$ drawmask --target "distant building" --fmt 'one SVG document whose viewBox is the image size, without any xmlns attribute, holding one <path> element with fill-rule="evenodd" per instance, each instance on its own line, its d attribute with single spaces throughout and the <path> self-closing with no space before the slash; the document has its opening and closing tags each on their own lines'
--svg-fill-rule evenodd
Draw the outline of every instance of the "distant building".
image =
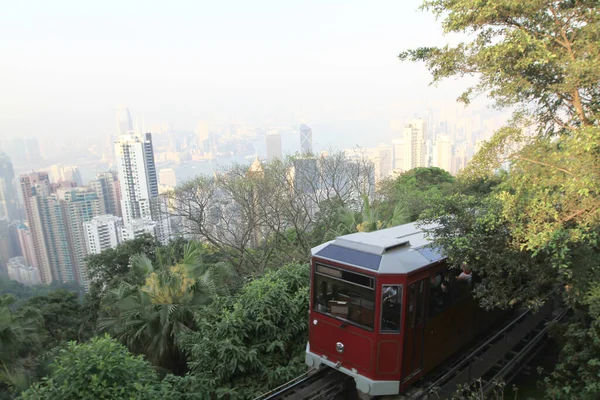
<svg viewBox="0 0 600 400">
<path fill-rule="evenodd" d="M 151 231 L 145 228 L 139 230 L 138 227 L 151 225 L 147 221 L 154 221 L 153 231 L 161 243 L 166 244 L 170 238 L 170 229 L 167 210 L 164 201 L 159 201 L 158 182 L 153 150 L 152 139 L 150 132 L 143 135 L 133 133 L 131 134 L 121 134 L 115 144 L 115 148 L 122 199 L 121 206 L 125 231 L 124 239 L 133 239 L 132 235 L 139 231 Z"/>
<path fill-rule="evenodd" d="M 305 124 L 300 124 L 300 146 L 302 154 L 312 154 L 313 150 L 312 129 Z"/>
<path fill-rule="evenodd" d="M 39 269 L 35 267 L 26 264 L 24 257 L 14 257 L 9 260 L 7 264 L 8 275 L 10 279 L 17 281 L 25 285 L 31 286 L 32 285 L 37 285 L 41 283 L 41 279 Z"/>
<path fill-rule="evenodd" d="M 62 169 L 62 180 L 75 182 L 78 186 L 83 186 L 83 180 L 81 174 L 79 170 L 79 167 L 75 166 L 68 166 L 63 168 Z"/>
<path fill-rule="evenodd" d="M 176 187 L 177 183 L 175 172 L 173 169 L 169 168 L 164 168 L 166 169 L 161 169 L 159 172 L 159 181 L 161 185 L 164 185 L 172 187 Z"/>
<path fill-rule="evenodd" d="M 436 142 L 436 166 L 445 170 L 450 173 L 454 173 L 453 162 L 452 145 L 452 141 L 448 135 L 438 135 Z"/>
<path fill-rule="evenodd" d="M 45 229 L 48 220 L 46 211 L 45 202 L 46 197 L 50 195 L 51 189 L 48 173 L 44 172 L 35 172 L 30 174 L 25 174 L 20 176 L 20 185 L 25 208 L 26 220 L 32 237 L 35 257 L 35 261 L 34 265 L 39 268 L 41 279 L 43 283 L 47 284 L 51 283 L 53 279 L 48 248 L 45 238 Z"/>
<path fill-rule="evenodd" d="M 404 130 L 405 157 L 404 158 L 404 171 L 419 167 L 427 167 L 426 152 L 426 126 L 425 121 L 421 118 L 413 120 L 410 124 L 405 125 Z"/>
<path fill-rule="evenodd" d="M 270 162 L 276 159 L 283 159 L 282 150 L 282 145 L 281 136 L 279 132 L 271 132 L 266 135 L 266 147 L 267 161 Z"/>
<path fill-rule="evenodd" d="M 101 210 L 99 214 L 109 214 L 122 217 L 121 204 L 121 195 L 120 184 L 118 179 L 118 175 L 116 171 L 98 173 L 96 179 L 90 182 L 90 186 L 94 189 L 99 198 Z"/>
<path fill-rule="evenodd" d="M 84 227 L 86 238 L 86 247 L 89 254 L 98 254 L 105 250 L 116 247 L 123 241 L 122 234 L 123 225 L 122 223 L 122 219 L 113 215 L 104 215 L 95 217 L 90 221 L 84 223 Z"/>
<path fill-rule="evenodd" d="M 4 153 L 0 152 L 0 218 L 6 218 L 11 221 L 19 219 L 18 213 L 17 200 L 14 183 L 14 174 L 13 165 L 9 157 Z"/>
<path fill-rule="evenodd" d="M 122 241 L 132 240 L 144 234 L 149 234 L 157 238 L 157 222 L 150 220 L 136 219 L 128 226 L 124 226 L 122 229 Z"/>
<path fill-rule="evenodd" d="M 37 267 L 37 262 L 32 235 L 27 226 L 23 224 L 19 224 L 17 228 L 17 232 L 18 238 L 23 256 L 25 260 L 25 264 Z"/>
<path fill-rule="evenodd" d="M 384 144 L 380 144 L 380 146 L 375 149 L 376 153 L 374 162 L 375 166 L 375 178 L 377 182 L 390 176 L 391 172 L 393 168 L 393 150 L 391 147 Z"/>
<path fill-rule="evenodd" d="M 289 177 L 294 189 L 299 192 L 306 193 L 316 193 L 320 188 L 320 179 L 317 159 L 313 157 L 297 157 L 292 160 L 292 166 L 288 172 Z"/>
<path fill-rule="evenodd" d="M 393 160 L 392 164 L 394 169 L 400 171 L 405 171 L 405 165 L 406 151 L 405 142 L 403 138 L 396 138 L 392 140 L 392 154 Z"/>
<path fill-rule="evenodd" d="M 87 290 L 88 285 L 87 270 L 85 263 L 85 259 L 88 254 L 86 247 L 86 233 L 84 228 L 84 224 L 90 221 L 101 213 L 100 201 L 94 189 L 86 187 L 71 189 L 60 189 L 56 191 L 64 214 L 64 220 L 67 228 L 68 240 L 70 247 L 70 254 L 73 264 L 73 271 L 75 280 Z"/>
</svg>

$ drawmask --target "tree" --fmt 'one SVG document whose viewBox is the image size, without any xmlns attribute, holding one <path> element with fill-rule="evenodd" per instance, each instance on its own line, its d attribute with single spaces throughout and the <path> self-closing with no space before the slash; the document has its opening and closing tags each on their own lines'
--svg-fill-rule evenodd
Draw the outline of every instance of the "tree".
<svg viewBox="0 0 600 400">
<path fill-rule="evenodd" d="M 67 341 L 76 340 L 80 338 L 80 330 L 83 319 L 83 311 L 79 299 L 75 293 L 64 290 L 57 290 L 46 295 L 33 297 L 23 306 L 38 310 L 43 319 L 44 323 L 42 342 L 44 348 L 50 348 Z"/>
<path fill-rule="evenodd" d="M 506 300 L 538 303 L 551 292 L 560 293 L 574 312 L 573 325 L 567 328 L 561 361 L 547 386 L 555 398 L 598 398 L 600 387 L 590 377 L 597 376 L 596 366 L 600 357 L 597 320 L 600 315 L 592 309 L 600 292 L 594 287 L 600 276 L 600 194 L 597 190 L 600 184 L 600 3 L 593 0 L 534 0 L 530 1 L 504 0 L 476 2 L 465 0 L 426 0 L 422 7 L 441 17 L 445 32 L 468 33 L 469 39 L 453 47 L 423 48 L 403 52 L 399 57 L 404 60 L 423 61 L 432 74 L 434 84 L 447 77 L 471 75 L 478 81 L 458 98 L 466 103 L 479 94 L 487 93 L 497 107 L 514 108 L 513 118 L 487 142 L 459 178 L 468 182 L 491 176 L 505 160 L 511 163 L 510 171 L 503 183 L 492 190 L 488 204 L 495 203 L 493 209 L 474 207 L 459 197 L 454 204 L 472 207 L 456 212 L 456 218 L 430 216 L 429 221 L 444 221 L 447 225 L 433 230 L 455 261 L 471 263 L 476 273 L 499 281 L 485 293 L 506 306 Z M 490 248 L 492 254 L 484 255 L 466 243 L 464 225 L 460 218 L 468 211 L 474 214 L 468 234 L 482 248 Z M 520 279 L 526 290 L 514 291 Z M 517 265 L 509 257 L 516 257 L 524 263 Z M 501 245 L 493 234 L 501 234 Z"/>
<path fill-rule="evenodd" d="M 287 254 L 289 261 L 304 259 L 308 256 L 313 242 L 310 232 L 319 223 L 315 217 L 325 215 L 319 212 L 319 205 L 334 201 L 354 211 L 361 211 L 363 195 L 372 195 L 374 183 L 373 164 L 362 158 L 351 159 L 343 152 L 334 152 L 326 156 L 316 157 L 290 157 L 270 163 L 262 163 L 257 160 L 251 167 L 236 165 L 212 178 L 199 177 L 180 186 L 169 194 L 170 203 L 175 215 L 182 220 L 183 232 L 197 240 L 209 243 L 221 252 L 237 269 L 240 274 L 259 274 L 267 268 L 281 266 L 278 254 Z"/>
<path fill-rule="evenodd" d="M 51 365 L 51 374 L 21 394 L 20 399 L 27 400 L 52 400 L 57 399 L 68 400 L 91 399 L 166 399 L 173 398 L 169 386 L 159 381 L 157 374 L 149 363 L 140 356 L 133 356 L 125 347 L 107 335 L 103 337 L 95 337 L 89 342 L 81 344 L 69 342 L 65 349 L 60 350 L 58 357 Z"/>
<path fill-rule="evenodd" d="M 207 398 L 251 399 L 297 376 L 305 370 L 304 353 L 307 337 L 307 322 L 309 283 L 309 267 L 305 264 L 291 264 L 269 272 L 246 285 L 236 297 L 221 297 L 205 312 L 198 315 L 198 330 L 186 333 L 181 340 L 182 346 L 188 355 L 188 361 L 191 373 L 195 380 L 191 390 Z"/>
<path fill-rule="evenodd" d="M 19 313 L 14 313 L 9 307 L 15 300 L 11 295 L 3 295 L 0 299 L 0 385 L 10 389 L 22 389 L 27 386 L 28 379 L 27 375 L 34 367 L 33 356 L 40 347 L 40 331 L 43 325 L 43 319 L 36 310 L 29 308 L 22 309 Z"/>
<path fill-rule="evenodd" d="M 374 205 L 384 221 L 393 221 L 394 225 L 416 221 L 424 210 L 430 207 L 433 202 L 456 191 L 456 183 L 455 178 L 443 169 L 435 167 L 418 167 L 403 173 L 395 179 L 388 179 L 379 184 L 377 200 Z"/>
<path fill-rule="evenodd" d="M 213 266 L 201 264 L 200 244 L 190 242 L 184 246 L 183 258 L 176 264 L 171 266 L 159 265 L 155 267 L 147 256 L 140 254 L 131 258 L 131 269 L 145 282 L 137 286 L 124 282 L 117 289 L 113 289 L 103 301 L 116 305 L 113 313 L 99 320 L 99 329 L 110 333 L 135 353 L 145 354 L 152 363 L 176 374 L 183 375 L 186 370 L 185 358 L 176 341 L 179 336 L 195 327 L 194 313 L 200 310 L 202 306 L 209 303 L 216 294 L 227 289 L 219 284 L 227 277 L 227 267 L 224 263 Z"/>
</svg>

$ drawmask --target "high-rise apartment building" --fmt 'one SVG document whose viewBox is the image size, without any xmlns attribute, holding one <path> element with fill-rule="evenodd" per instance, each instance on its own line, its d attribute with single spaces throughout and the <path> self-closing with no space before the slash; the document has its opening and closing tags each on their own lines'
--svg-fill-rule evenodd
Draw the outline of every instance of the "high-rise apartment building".
<svg viewBox="0 0 600 400">
<path fill-rule="evenodd" d="M 436 142 L 436 161 L 435 165 L 438 167 L 443 169 L 452 174 L 454 169 L 452 165 L 453 161 L 452 148 L 452 141 L 448 135 L 438 135 Z"/>
<path fill-rule="evenodd" d="M 99 198 L 101 211 L 99 212 L 102 214 L 111 214 L 120 217 L 122 216 L 121 205 L 121 196 L 120 185 L 117 172 L 115 171 L 109 171 L 107 172 L 99 173 L 95 180 L 91 181 L 89 185 L 94 189 Z"/>
<path fill-rule="evenodd" d="M 38 267 L 41 277 L 43 283 L 48 284 L 52 282 L 53 278 L 48 248 L 46 241 L 45 226 L 47 222 L 45 211 L 48 208 L 44 205 L 46 197 L 50 195 L 51 189 L 48 173 L 44 172 L 35 172 L 30 174 L 25 174 L 20 176 L 20 186 L 23 198 L 26 218 L 33 242 L 35 261 L 33 265 Z"/>
<path fill-rule="evenodd" d="M 37 267 L 37 262 L 32 235 L 30 231 L 26 225 L 20 224 L 17 228 L 17 233 L 20 246 L 26 265 Z"/>
<path fill-rule="evenodd" d="M 119 181 L 121 190 L 121 208 L 123 217 L 124 227 L 130 233 L 123 235 L 130 239 L 131 235 L 138 231 L 149 231 L 145 228 L 137 229 L 150 221 L 154 221 L 156 235 L 159 241 L 166 244 L 170 237 L 170 229 L 167 210 L 165 202 L 159 199 L 157 172 L 155 166 L 151 133 L 143 135 L 135 133 L 121 134 L 115 145 L 115 150 L 117 161 Z"/>
<path fill-rule="evenodd" d="M 386 178 L 390 175 L 393 168 L 393 148 L 381 143 L 379 147 L 375 148 L 375 152 L 374 156 L 375 160 L 375 172 L 376 182 Z"/>
<path fill-rule="evenodd" d="M 393 159 L 392 161 L 393 169 L 398 172 L 405 172 L 405 167 L 406 149 L 405 142 L 403 138 L 396 138 L 392 140 L 392 155 Z"/>
<path fill-rule="evenodd" d="M 0 218 L 6 218 L 11 221 L 18 220 L 18 214 L 17 199 L 14 184 L 14 173 L 13 166 L 9 157 L 4 153 L 0 152 Z"/>
<path fill-rule="evenodd" d="M 312 129 L 305 124 L 300 124 L 300 146 L 302 154 L 312 154 L 313 150 L 312 145 L 313 145 L 312 136 Z"/>
<path fill-rule="evenodd" d="M 123 229 L 122 219 L 113 215 L 102 215 L 96 217 L 89 221 L 84 223 L 84 227 L 86 238 L 86 248 L 89 254 L 98 254 L 105 250 L 118 246 L 122 241 L 122 227 Z"/>
<path fill-rule="evenodd" d="M 28 286 L 40 284 L 41 280 L 40 274 L 38 268 L 28 265 L 23 257 L 19 256 L 10 259 L 7 264 L 7 271 L 10 279 L 17 281 L 23 284 Z"/>
<path fill-rule="evenodd" d="M 281 136 L 279 132 L 274 131 L 270 132 L 266 135 L 266 147 L 267 161 L 270 162 L 276 159 L 283 159 L 282 152 L 282 145 Z"/>
<path fill-rule="evenodd" d="M 404 130 L 404 143 L 406 147 L 405 151 L 404 166 L 404 171 L 406 171 L 418 167 L 423 167 L 427 166 L 426 153 L 426 126 L 425 121 L 421 118 L 413 120 L 410 124 L 405 125 Z"/>
<path fill-rule="evenodd" d="M 88 285 L 87 269 L 85 263 L 85 258 L 88 254 L 86 245 L 87 239 L 84 224 L 90 221 L 101 213 L 101 208 L 100 201 L 94 189 L 87 187 L 70 189 L 57 189 L 57 195 L 61 204 L 67 231 L 71 258 L 72 258 L 74 278 L 79 284 L 87 289 Z"/>
</svg>

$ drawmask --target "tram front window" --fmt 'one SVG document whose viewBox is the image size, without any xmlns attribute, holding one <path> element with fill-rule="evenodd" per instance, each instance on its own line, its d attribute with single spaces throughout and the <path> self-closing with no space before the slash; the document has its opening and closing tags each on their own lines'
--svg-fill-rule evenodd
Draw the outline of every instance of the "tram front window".
<svg viewBox="0 0 600 400">
<path fill-rule="evenodd" d="M 375 292 L 375 281 L 373 277 L 317 263 L 314 279 L 314 310 L 345 320 L 372 331 L 374 326 Z"/>
</svg>

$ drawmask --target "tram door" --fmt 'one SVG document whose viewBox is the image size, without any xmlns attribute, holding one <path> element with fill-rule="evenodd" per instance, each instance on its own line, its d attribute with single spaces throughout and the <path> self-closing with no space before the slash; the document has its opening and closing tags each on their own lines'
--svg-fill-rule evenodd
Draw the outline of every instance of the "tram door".
<svg viewBox="0 0 600 400">
<path fill-rule="evenodd" d="M 408 381 L 420 371 L 422 366 L 424 331 L 424 317 L 425 301 L 426 297 L 425 293 L 427 285 L 425 279 L 413 283 L 408 286 L 405 331 L 404 336 L 403 367 L 402 371 L 403 381 Z"/>
</svg>

